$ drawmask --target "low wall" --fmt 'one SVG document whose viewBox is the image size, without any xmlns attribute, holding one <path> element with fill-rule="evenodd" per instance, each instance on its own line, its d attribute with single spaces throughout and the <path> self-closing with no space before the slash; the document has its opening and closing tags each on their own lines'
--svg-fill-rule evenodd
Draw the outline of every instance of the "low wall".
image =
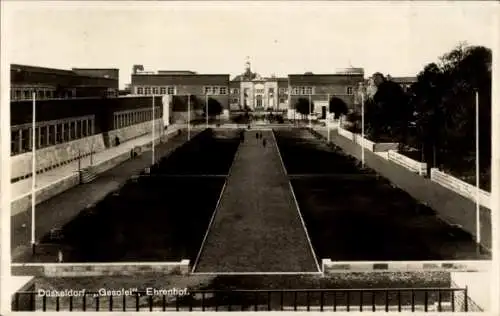
<svg viewBox="0 0 500 316">
<path fill-rule="evenodd" d="M 351 132 L 340 127 L 338 127 L 338 134 L 352 141 L 356 140 L 355 139 L 355 137 L 354 133 Z"/>
<path fill-rule="evenodd" d="M 416 161 L 404 155 L 400 154 L 393 150 L 389 150 L 388 153 L 388 160 L 392 161 L 412 171 L 425 176 L 427 175 L 427 164 Z"/>
<path fill-rule="evenodd" d="M 143 123 L 136 124 L 119 129 L 113 130 L 108 132 L 110 143 L 114 147 L 114 141 L 115 137 L 118 137 L 121 143 L 122 143 L 128 140 L 133 139 L 151 132 L 153 124 L 151 120 Z M 155 131 L 159 131 L 163 130 L 163 119 L 155 119 L 155 127 L 156 127 Z"/>
<path fill-rule="evenodd" d="M 372 151 L 379 152 L 386 152 L 390 150 L 397 151 L 398 151 L 399 145 L 399 143 L 376 143 L 374 146 L 374 150 Z"/>
<path fill-rule="evenodd" d="M 36 204 L 41 203 L 79 184 L 79 175 L 76 171 L 75 173 L 63 178 L 56 181 L 50 184 L 40 188 L 36 190 Z M 12 201 L 11 206 L 11 216 L 21 213 L 27 210 L 31 207 L 32 200 L 31 191 L 19 197 Z"/>
<path fill-rule="evenodd" d="M 121 276 L 153 273 L 172 274 L 185 275 L 189 273 L 190 260 L 182 260 L 179 262 L 148 262 L 126 263 L 55 263 L 33 264 L 11 264 L 11 275 L 27 275 L 41 277 L 69 277 L 92 276 L 110 276 L 117 275 Z"/>
<path fill-rule="evenodd" d="M 379 174 L 386 178 L 396 186 L 407 192 L 415 199 L 427 205 L 436 211 L 438 216 L 446 222 L 458 225 L 464 230 L 474 237 L 476 236 L 476 206 L 474 202 L 467 198 L 429 179 L 420 176 L 409 170 L 370 151 L 365 151 L 365 163 Z M 481 234 L 481 243 L 486 249 L 491 249 L 491 234 L 492 230 L 491 217 L 491 211 L 487 208 L 481 206 L 480 211 L 479 223 Z M 361 147 L 348 139 L 339 135 L 339 133 L 332 132 L 331 141 L 341 148 L 346 153 L 354 157 L 359 160 L 361 159 Z"/>
<path fill-rule="evenodd" d="M 336 262 L 329 259 L 322 259 L 322 270 L 324 274 L 340 273 L 345 272 L 403 272 L 426 271 L 450 271 L 469 272 L 488 271 L 491 269 L 492 265 L 491 261 L 437 261 L 398 261 L 376 262 L 357 262 L 353 261 L 349 262 Z"/>
<path fill-rule="evenodd" d="M 471 199 L 475 203 L 477 198 L 476 195 L 476 186 L 472 185 L 454 177 L 443 172 L 438 170 L 437 168 L 431 168 L 431 180 L 445 187 L 450 189 L 467 198 Z M 479 191 L 479 204 L 487 208 L 491 209 L 491 193 L 481 189 Z"/>
<path fill-rule="evenodd" d="M 355 134 L 354 137 L 355 142 L 359 145 L 373 152 L 374 151 L 375 143 L 365 138 L 361 137 L 361 135 L 357 134 Z"/>
<path fill-rule="evenodd" d="M 78 159 L 79 153 L 83 155 L 88 154 L 92 151 L 99 152 L 105 149 L 102 133 L 92 136 L 72 141 L 65 143 L 43 148 L 36 151 L 36 168 L 37 172 L 59 166 L 64 163 L 70 162 Z M 11 179 L 18 179 L 22 177 L 27 177 L 31 176 L 32 170 L 32 153 L 29 152 L 10 157 L 11 165 Z"/>
</svg>

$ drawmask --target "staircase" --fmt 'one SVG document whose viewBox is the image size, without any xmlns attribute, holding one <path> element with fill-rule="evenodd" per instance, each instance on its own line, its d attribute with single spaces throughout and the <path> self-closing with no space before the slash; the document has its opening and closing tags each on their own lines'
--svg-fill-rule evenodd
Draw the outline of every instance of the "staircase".
<svg viewBox="0 0 500 316">
<path fill-rule="evenodd" d="M 97 175 L 93 167 L 89 166 L 90 167 L 83 168 L 80 172 L 80 182 L 81 184 L 88 183 L 94 181 L 97 177 Z"/>
</svg>

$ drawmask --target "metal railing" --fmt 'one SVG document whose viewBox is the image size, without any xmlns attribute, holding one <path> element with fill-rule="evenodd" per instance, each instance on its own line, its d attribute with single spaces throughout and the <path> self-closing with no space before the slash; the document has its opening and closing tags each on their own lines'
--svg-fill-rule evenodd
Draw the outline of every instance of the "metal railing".
<svg viewBox="0 0 500 316">
<path fill-rule="evenodd" d="M 164 292 L 140 291 L 114 295 L 104 295 L 105 293 L 93 292 L 73 293 L 74 295 L 52 295 L 34 291 L 18 292 L 13 295 L 12 311 L 194 311 L 355 311 L 384 311 L 413 312 L 417 311 L 430 312 L 465 312 L 477 310 L 468 306 L 467 288 L 403 288 L 381 289 L 322 289 L 250 290 L 188 290 L 180 296 L 181 290 L 174 295 L 169 295 Z"/>
</svg>

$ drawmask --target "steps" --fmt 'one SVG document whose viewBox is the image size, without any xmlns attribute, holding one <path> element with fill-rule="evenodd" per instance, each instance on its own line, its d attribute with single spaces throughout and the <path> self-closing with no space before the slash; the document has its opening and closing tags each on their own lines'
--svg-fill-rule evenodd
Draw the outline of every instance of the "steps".
<svg viewBox="0 0 500 316">
<path fill-rule="evenodd" d="M 80 172 L 80 182 L 81 184 L 88 183 L 93 181 L 97 178 L 97 174 L 92 166 L 88 166 L 90 167 L 83 168 Z"/>
</svg>

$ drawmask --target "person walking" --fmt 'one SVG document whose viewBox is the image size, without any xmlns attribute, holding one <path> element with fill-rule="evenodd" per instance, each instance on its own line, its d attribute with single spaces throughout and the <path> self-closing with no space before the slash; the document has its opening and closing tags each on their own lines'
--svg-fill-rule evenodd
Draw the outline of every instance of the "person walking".
<svg viewBox="0 0 500 316">
<path fill-rule="evenodd" d="M 266 140 L 264 137 L 262 141 L 263 147 L 266 147 Z"/>
</svg>

